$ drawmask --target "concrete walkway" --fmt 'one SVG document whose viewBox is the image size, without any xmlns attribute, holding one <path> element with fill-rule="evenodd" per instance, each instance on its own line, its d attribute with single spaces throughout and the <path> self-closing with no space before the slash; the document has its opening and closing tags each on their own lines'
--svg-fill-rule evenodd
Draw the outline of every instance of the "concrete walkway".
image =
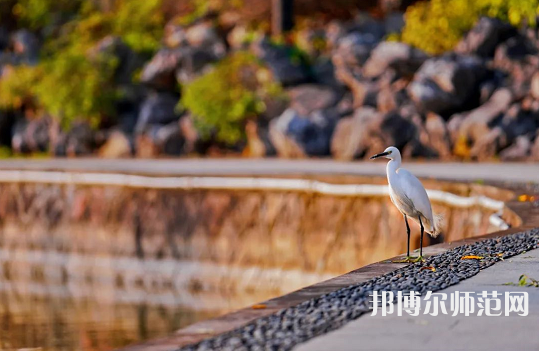
<svg viewBox="0 0 539 351">
<path fill-rule="evenodd" d="M 314 175 L 340 174 L 369 176 L 374 175 L 385 175 L 385 161 L 341 162 L 327 159 L 319 160 L 312 159 L 304 160 L 264 159 L 161 159 L 155 160 L 133 159 L 112 160 L 91 158 L 92 159 L 70 159 L 30 160 L 24 159 L 0 160 L 0 169 L 35 170 L 43 171 L 50 170 L 122 173 L 133 173 L 153 175 L 201 175 L 206 176 L 247 175 L 278 175 L 291 174 Z M 512 182 L 539 182 L 539 164 L 526 163 L 423 163 L 404 161 L 404 167 L 418 176 L 441 179 L 462 180 L 505 181 Z"/>
<path fill-rule="evenodd" d="M 532 278 L 539 279 L 539 249 L 517 256 L 488 268 L 475 276 L 447 289 L 437 292 L 450 293 L 457 291 L 468 292 L 496 291 L 500 293 L 525 291 L 529 293 L 529 315 L 524 317 L 517 316 L 513 313 L 508 317 L 465 316 L 460 314 L 455 317 L 450 315 L 426 316 L 421 314 L 416 317 L 411 317 L 404 313 L 402 317 L 390 315 L 386 317 L 365 315 L 337 330 L 310 340 L 294 349 L 299 351 L 354 350 L 488 350 L 539 350 L 539 288 L 502 285 L 509 282 L 517 283 L 520 275 L 525 274 Z M 423 310 L 425 306 L 424 299 L 421 305 Z M 449 313 L 449 305 L 446 304 Z"/>
</svg>

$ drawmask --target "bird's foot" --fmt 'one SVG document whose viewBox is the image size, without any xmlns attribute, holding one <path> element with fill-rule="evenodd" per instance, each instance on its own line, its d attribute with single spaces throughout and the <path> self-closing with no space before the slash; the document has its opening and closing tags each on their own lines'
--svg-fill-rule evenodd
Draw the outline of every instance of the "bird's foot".
<svg viewBox="0 0 539 351">
<path fill-rule="evenodd" d="M 426 260 L 422 257 L 424 256 L 419 256 L 415 258 L 414 258 L 412 262 L 416 263 L 417 262 L 423 262 Z"/>
<path fill-rule="evenodd" d="M 403 259 L 391 261 L 394 263 L 411 263 L 416 261 L 413 261 L 417 258 L 411 256 L 407 256 Z"/>
</svg>

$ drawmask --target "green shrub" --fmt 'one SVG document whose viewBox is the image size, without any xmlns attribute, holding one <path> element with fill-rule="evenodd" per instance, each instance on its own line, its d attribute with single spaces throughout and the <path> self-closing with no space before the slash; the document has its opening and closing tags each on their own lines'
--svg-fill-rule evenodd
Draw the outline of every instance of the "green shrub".
<svg viewBox="0 0 539 351">
<path fill-rule="evenodd" d="M 56 31 L 57 35 L 49 37 L 44 44 L 42 58 L 38 66 L 24 66 L 14 67 L 0 79 L 0 108 L 7 109 L 20 108 L 23 104 L 48 113 L 57 118 L 64 128 L 69 128 L 74 119 L 85 119 L 96 127 L 104 116 L 114 117 L 114 104 L 118 97 L 118 90 L 113 79 L 115 69 L 118 64 L 116 58 L 103 54 L 92 54 L 92 48 L 103 38 L 110 35 L 120 36 L 134 51 L 148 54 L 158 50 L 165 20 L 161 11 L 161 0 L 114 0 L 109 2 L 111 9 L 98 8 L 95 1 L 88 0 L 20 0 L 12 5 L 20 27 L 31 23 L 33 29 L 50 24 L 50 18 L 65 12 L 77 3 L 76 13 Z M 6 4 L 8 0 L 0 0 L 0 4 Z"/>
<path fill-rule="evenodd" d="M 244 132 L 245 122 L 249 119 L 254 119 L 266 109 L 265 100 L 273 98 L 281 98 L 282 91 L 279 85 L 275 83 L 269 70 L 260 64 L 253 55 L 243 52 L 238 52 L 228 57 L 216 65 L 214 69 L 182 88 L 182 97 L 179 107 L 188 109 L 194 116 L 195 125 L 203 137 L 207 138 L 214 134 L 218 140 L 231 145 L 240 141 L 245 137 Z"/>
<path fill-rule="evenodd" d="M 535 18 L 538 13 L 539 5 L 539 0 L 432 0 L 418 2 L 407 9 L 405 16 L 405 25 L 402 32 L 402 40 L 431 54 L 439 54 L 452 49 L 466 32 L 472 28 L 480 16 L 488 16 L 498 18 L 516 26 L 527 23 L 535 26 Z"/>
</svg>

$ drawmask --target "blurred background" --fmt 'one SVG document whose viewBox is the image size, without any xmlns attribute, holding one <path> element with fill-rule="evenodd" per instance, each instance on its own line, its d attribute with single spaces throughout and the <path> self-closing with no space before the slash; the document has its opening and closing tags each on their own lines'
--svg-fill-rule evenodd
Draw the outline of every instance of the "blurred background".
<svg viewBox="0 0 539 351">
<path fill-rule="evenodd" d="M 0 140 L 2 156 L 94 156 L 107 157 L 235 156 L 326 157 L 349 160 L 363 157 L 393 144 L 407 157 L 449 160 L 538 160 L 539 144 L 536 139 L 539 104 L 538 46 L 536 24 L 537 0 L 352 1 L 202 0 L 149 0 L 142 3 L 128 0 L 85 0 L 63 1 L 41 0 L 0 0 Z"/>
<path fill-rule="evenodd" d="M 348 161 L 366 158 L 394 144 L 407 159 L 454 161 L 539 161 L 539 34 L 537 26 L 539 0 L 371 0 L 0 0 L 0 157 L 6 159 L 72 157 L 148 159 L 181 157 L 232 158 L 330 158 Z M 297 191 L 172 190 L 60 184 L 1 182 L 0 191 L 0 349 L 33 348 L 47 350 L 107 350 L 167 334 L 184 326 L 274 297 L 404 252 L 406 243 L 401 216 L 386 197 L 322 195 Z M 436 202 L 434 209 L 447 217 L 442 240 L 455 240 L 499 229 L 488 220 L 498 209 L 475 205 L 464 208 Z M 463 196 L 487 196 L 500 202 L 512 198 L 510 193 L 479 184 L 458 185 L 430 181 L 428 187 Z M 310 179 L 339 184 L 384 185 L 384 178 L 314 176 Z"/>
</svg>

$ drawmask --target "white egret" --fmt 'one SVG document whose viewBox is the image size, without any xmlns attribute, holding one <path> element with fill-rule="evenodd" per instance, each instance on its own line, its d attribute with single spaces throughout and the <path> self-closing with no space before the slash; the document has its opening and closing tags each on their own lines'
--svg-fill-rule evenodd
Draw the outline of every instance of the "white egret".
<svg viewBox="0 0 539 351">
<path fill-rule="evenodd" d="M 408 222 L 408 216 L 419 223 L 421 229 L 420 244 L 420 255 L 416 260 L 422 260 L 423 233 L 425 231 L 433 237 L 439 236 L 441 229 L 441 216 L 433 214 L 431 204 L 425 189 L 419 180 L 411 173 L 401 167 L 401 154 L 397 148 L 392 146 L 387 148 L 384 152 L 374 155 L 369 159 L 375 159 L 380 157 L 384 157 L 390 160 L 387 165 L 386 170 L 389 186 L 389 192 L 391 200 L 401 213 L 403 214 L 406 225 L 408 239 L 407 244 L 407 255 L 406 262 L 411 262 L 410 251 L 410 228 Z"/>
</svg>

